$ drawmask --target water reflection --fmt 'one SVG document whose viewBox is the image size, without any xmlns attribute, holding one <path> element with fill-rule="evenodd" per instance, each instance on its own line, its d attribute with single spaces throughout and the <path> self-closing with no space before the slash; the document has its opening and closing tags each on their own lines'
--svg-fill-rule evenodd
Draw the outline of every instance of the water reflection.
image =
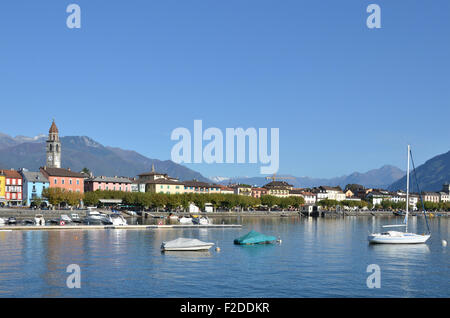
<svg viewBox="0 0 450 318">
<path fill-rule="evenodd" d="M 441 246 L 440 241 L 449 237 L 450 219 L 436 218 L 430 221 L 432 236 L 428 244 L 412 245 L 368 245 L 367 234 L 371 228 L 394 222 L 390 218 L 358 217 L 335 218 L 261 217 L 219 217 L 214 219 L 214 223 L 242 223 L 244 228 L 193 228 L 126 230 L 121 229 L 101 230 L 33 231 L 0 232 L 0 296 L 29 297 L 72 297 L 76 296 L 95 297 L 182 297 L 186 295 L 195 295 L 199 297 L 240 297 L 244 294 L 249 297 L 305 297 L 352 296 L 364 297 L 379 296 L 449 297 L 448 286 L 450 262 L 447 249 Z M 195 252 L 190 251 L 161 253 L 161 243 L 179 237 L 195 238 L 220 245 L 221 251 Z M 252 229 L 268 235 L 281 236 L 283 244 L 239 246 L 232 243 L 234 239 L 247 233 Z M 368 264 L 379 264 L 382 270 L 382 288 L 376 291 L 367 289 L 365 283 L 367 276 L 365 270 Z M 79 264 L 82 271 L 82 288 L 78 290 L 68 289 L 65 285 L 67 276 L 66 267 L 70 264 Z M 417 224 L 411 222 L 412 226 L 423 229 L 423 219 L 417 218 Z"/>
<path fill-rule="evenodd" d="M 190 260 L 195 259 L 208 257 L 212 257 L 212 253 L 209 251 L 165 251 L 160 253 L 165 256 L 173 257 Z"/>
</svg>

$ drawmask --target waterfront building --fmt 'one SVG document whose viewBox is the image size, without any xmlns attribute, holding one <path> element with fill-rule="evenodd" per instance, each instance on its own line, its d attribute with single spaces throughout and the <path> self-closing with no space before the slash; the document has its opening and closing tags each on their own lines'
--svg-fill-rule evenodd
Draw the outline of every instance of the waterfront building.
<svg viewBox="0 0 450 318">
<path fill-rule="evenodd" d="M 433 192 L 423 192 L 422 195 L 424 201 L 427 202 L 439 203 L 440 199 L 440 197 L 439 193 Z"/>
<path fill-rule="evenodd" d="M 260 187 L 252 187 L 251 190 L 251 196 L 255 198 L 260 198 L 262 196 L 267 194 L 267 189 Z"/>
<path fill-rule="evenodd" d="M 152 170 L 149 172 L 143 173 L 138 175 L 138 182 L 140 183 L 144 183 L 147 181 L 153 181 L 159 179 L 167 179 L 169 178 L 167 174 L 163 173 L 156 172 L 155 169 L 154 165 L 152 163 Z"/>
<path fill-rule="evenodd" d="M 345 200 L 346 196 L 342 190 L 339 186 L 335 187 L 325 186 L 321 186 L 312 190 L 317 194 L 317 200 L 319 201 L 325 199 L 340 201 L 341 201 Z"/>
<path fill-rule="evenodd" d="M 174 180 L 162 178 L 158 178 L 154 180 L 145 181 L 145 192 L 156 193 L 176 194 L 180 194 L 184 193 L 184 189 L 185 187 L 183 183 Z"/>
<path fill-rule="evenodd" d="M 12 206 L 17 206 L 22 204 L 23 197 L 22 190 L 22 178 L 21 174 L 13 169 L 9 170 L 0 170 L 0 171 L 5 177 L 5 204 Z"/>
<path fill-rule="evenodd" d="M 315 193 L 306 191 L 303 191 L 302 193 L 302 197 L 304 198 L 306 206 L 307 205 L 315 205 L 315 204 L 317 201 L 317 197 Z"/>
<path fill-rule="evenodd" d="M 44 175 L 43 176 L 49 180 L 49 188 L 61 188 L 70 191 L 84 193 L 84 183 L 85 175 L 81 173 L 71 171 L 71 169 L 57 168 L 52 168 L 45 166 L 40 168 L 40 172 Z"/>
<path fill-rule="evenodd" d="M 42 193 L 44 189 L 49 187 L 49 180 L 40 172 L 32 172 L 25 169 L 21 169 L 20 172 L 23 178 L 23 197 L 25 206 L 30 206 L 33 201 L 37 199 L 42 199 Z"/>
<path fill-rule="evenodd" d="M 135 178 L 129 178 L 129 179 L 131 183 L 130 188 L 131 186 L 131 192 L 141 192 L 139 190 L 140 185 L 137 179 Z M 144 184 L 144 188 L 142 192 L 145 192 L 145 186 Z"/>
<path fill-rule="evenodd" d="M 440 202 L 441 202 L 445 203 L 450 202 L 450 194 L 446 192 L 441 192 L 439 193 L 440 197 Z"/>
<path fill-rule="evenodd" d="M 380 189 L 376 189 L 376 190 L 371 191 L 367 194 L 366 198 L 369 200 L 371 200 L 373 205 L 382 204 L 380 203 L 384 200 L 390 200 L 392 197 L 390 192 L 385 190 Z"/>
<path fill-rule="evenodd" d="M 355 194 L 352 190 L 348 189 L 344 192 L 344 193 L 346 197 L 347 198 L 354 197 L 355 195 Z"/>
<path fill-rule="evenodd" d="M 96 177 L 91 177 L 84 180 L 84 191 L 86 192 L 100 190 L 108 190 L 117 191 L 132 192 L 131 185 L 132 183 L 129 178 L 121 177 L 113 176 L 115 177 L 98 176 Z"/>
<path fill-rule="evenodd" d="M 220 185 L 206 183 L 195 180 L 191 180 L 193 181 L 183 181 L 184 187 L 184 192 L 187 193 L 220 193 L 221 191 Z"/>
<path fill-rule="evenodd" d="M 250 185 L 242 184 L 236 184 L 229 186 L 234 189 L 234 194 L 246 196 L 252 196 L 252 188 Z"/>
<path fill-rule="evenodd" d="M 6 178 L 5 174 L 1 171 L 0 172 L 0 206 L 5 204 L 6 203 L 5 196 L 5 186 Z"/>
<path fill-rule="evenodd" d="M 54 121 L 53 121 L 51 126 L 49 130 L 49 136 L 46 142 L 46 166 L 50 168 L 61 168 L 61 143 L 59 139 L 59 132 Z"/>
<path fill-rule="evenodd" d="M 448 183 L 444 184 L 443 187 L 442 192 L 446 192 L 446 193 L 450 194 L 450 184 Z"/>
<path fill-rule="evenodd" d="M 279 197 L 288 197 L 290 194 L 290 192 L 293 188 L 293 186 L 284 181 L 272 181 L 264 186 L 263 188 L 267 189 L 267 194 Z"/>
<path fill-rule="evenodd" d="M 221 194 L 234 194 L 234 190 L 233 188 L 222 185 L 218 185 Z"/>
</svg>

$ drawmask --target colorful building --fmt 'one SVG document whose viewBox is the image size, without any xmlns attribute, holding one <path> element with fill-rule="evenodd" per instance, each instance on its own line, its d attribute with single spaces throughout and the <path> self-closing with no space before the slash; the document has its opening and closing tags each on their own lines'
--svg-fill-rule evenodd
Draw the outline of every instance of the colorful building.
<svg viewBox="0 0 450 318">
<path fill-rule="evenodd" d="M 108 190 L 117 191 L 132 192 L 132 181 L 128 178 L 114 176 L 116 177 L 97 176 L 99 177 L 93 177 L 89 178 L 84 181 L 84 191 L 86 192 L 100 190 Z"/>
<path fill-rule="evenodd" d="M 41 167 L 40 171 L 43 175 L 43 176 L 49 180 L 49 188 L 61 188 L 70 191 L 84 193 L 84 179 L 85 175 L 81 173 L 71 171 L 70 169 L 58 168 Z"/>
<path fill-rule="evenodd" d="M 0 173 L 0 205 L 2 205 L 6 204 L 5 195 L 5 186 L 6 178 L 3 172 L 1 170 Z"/>
<path fill-rule="evenodd" d="M 22 193 L 22 177 L 20 173 L 12 169 L 10 170 L 1 170 L 5 177 L 5 200 L 7 205 L 14 206 L 22 205 L 23 196 Z"/>
<path fill-rule="evenodd" d="M 27 169 L 22 169 L 20 172 L 23 178 L 23 193 L 24 205 L 30 206 L 33 201 L 37 199 L 42 199 L 42 193 L 45 188 L 49 188 L 49 180 L 40 172 L 32 172 L 25 170 Z"/>
<path fill-rule="evenodd" d="M 194 180 L 190 181 L 183 181 L 184 187 L 184 192 L 187 193 L 209 193 L 213 194 L 214 193 L 220 193 L 221 189 L 219 185 L 211 184 Z"/>
<path fill-rule="evenodd" d="M 176 194 L 180 194 L 184 193 L 185 188 L 184 184 L 178 181 L 168 179 L 160 178 L 159 179 L 148 181 L 145 182 L 145 190 L 146 192 L 157 193 Z"/>
</svg>

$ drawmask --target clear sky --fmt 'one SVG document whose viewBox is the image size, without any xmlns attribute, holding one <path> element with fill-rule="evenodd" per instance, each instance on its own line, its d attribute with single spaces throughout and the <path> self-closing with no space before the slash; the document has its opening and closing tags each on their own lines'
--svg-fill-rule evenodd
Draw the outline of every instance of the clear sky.
<svg viewBox="0 0 450 318">
<path fill-rule="evenodd" d="M 182 0 L 103 1 L 97 0 L 47 1 L 4 0 L 0 2 L 0 131 L 14 136 L 46 133 L 54 117 L 62 135 L 86 135 L 106 145 L 135 150 L 151 158 L 169 159 L 174 141 L 169 139 L 173 128 L 184 127 L 193 130 L 193 119 L 202 119 L 204 127 L 233 128 L 280 128 L 280 173 L 299 176 L 330 177 L 377 168 L 385 164 L 393 164 L 405 169 L 406 144 L 411 142 L 417 164 L 450 149 L 450 0 L 421 1 L 249 0 Z M 258 176 L 260 165 L 224 164 L 191 164 L 187 166 L 207 176 Z M 71 2 L 81 6 L 81 29 L 68 29 L 66 8 Z M 381 29 L 368 29 L 366 8 L 372 2 L 381 6 Z"/>
</svg>

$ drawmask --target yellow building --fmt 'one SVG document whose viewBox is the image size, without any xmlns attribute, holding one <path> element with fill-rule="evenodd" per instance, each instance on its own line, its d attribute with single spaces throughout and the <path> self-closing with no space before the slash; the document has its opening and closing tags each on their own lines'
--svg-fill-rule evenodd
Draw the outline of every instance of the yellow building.
<svg viewBox="0 0 450 318">
<path fill-rule="evenodd" d="M 0 173 L 0 204 L 5 202 L 5 189 L 6 179 L 5 175 L 1 172 Z"/>
<path fill-rule="evenodd" d="M 267 189 L 267 194 L 270 195 L 280 197 L 288 197 L 290 194 L 290 192 L 293 188 L 293 186 L 283 181 L 272 181 L 264 186 L 263 188 Z"/>
<path fill-rule="evenodd" d="M 180 194 L 184 193 L 184 184 L 178 181 L 170 180 L 161 178 L 154 180 L 145 182 L 145 192 L 157 193 L 176 194 Z"/>
</svg>

